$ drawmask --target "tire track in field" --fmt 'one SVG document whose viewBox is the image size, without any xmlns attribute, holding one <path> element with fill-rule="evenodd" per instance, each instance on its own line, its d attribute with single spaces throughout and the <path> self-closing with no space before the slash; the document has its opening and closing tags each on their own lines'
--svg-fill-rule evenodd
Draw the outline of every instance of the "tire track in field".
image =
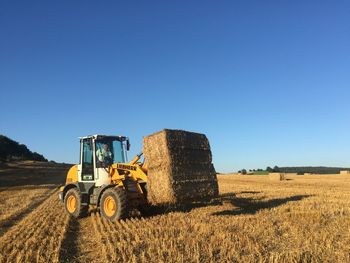
<svg viewBox="0 0 350 263">
<path fill-rule="evenodd" d="M 144 232 L 143 226 L 137 224 L 141 222 L 135 219 L 131 219 L 123 220 L 115 222 L 111 222 L 107 220 L 102 218 L 99 214 L 95 214 L 93 222 L 94 224 L 95 235 L 99 237 L 99 242 L 102 246 L 101 251 L 104 251 L 105 262 L 138 262 L 138 258 L 142 249 L 145 240 L 141 240 L 140 233 Z"/>
<path fill-rule="evenodd" d="M 79 220 L 79 226 L 77 238 L 77 248 L 79 256 L 76 261 L 84 263 L 87 262 L 107 262 L 106 254 L 102 253 L 101 256 L 102 248 L 100 238 L 96 234 L 93 226 L 95 218 L 93 213 L 85 218 Z"/>
<path fill-rule="evenodd" d="M 77 233 L 79 228 L 77 220 L 71 217 L 70 217 L 68 221 L 67 227 L 65 233 L 65 235 L 61 243 L 60 251 L 58 256 L 59 262 L 76 262 L 76 258 L 78 257 L 77 242 Z"/>
<path fill-rule="evenodd" d="M 65 214 L 56 194 L 57 189 L 51 196 L 40 205 L 36 209 L 17 224 L 15 225 L 0 238 L 0 262 L 59 262 L 59 249 L 60 251 L 62 241 L 65 237 L 69 222 L 69 217 Z"/>
<path fill-rule="evenodd" d="M 106 260 L 103 262 L 112 262 L 113 258 L 113 254 L 114 250 L 110 248 L 114 246 L 110 243 L 109 237 L 109 233 L 107 233 L 102 223 L 102 221 L 101 216 L 97 213 L 92 213 L 91 215 L 94 231 L 99 241 L 100 247 L 101 245 L 102 257 Z M 113 244 L 116 245 L 118 244 Z"/>
<path fill-rule="evenodd" d="M 43 196 L 40 198 L 31 203 L 31 205 L 8 218 L 4 221 L 0 223 L 0 237 L 6 233 L 7 231 L 21 220 L 32 212 L 40 205 L 48 199 L 51 195 L 57 191 L 57 188 L 53 188 L 55 189 L 50 189 L 42 194 Z"/>
<path fill-rule="evenodd" d="M 106 255 L 102 249 L 101 240 L 99 234 L 95 232 L 94 227 L 96 217 L 94 214 L 90 215 L 86 216 L 88 217 L 78 219 L 70 218 L 65 237 L 62 242 L 59 257 L 59 262 L 106 262 L 107 260 Z"/>
</svg>

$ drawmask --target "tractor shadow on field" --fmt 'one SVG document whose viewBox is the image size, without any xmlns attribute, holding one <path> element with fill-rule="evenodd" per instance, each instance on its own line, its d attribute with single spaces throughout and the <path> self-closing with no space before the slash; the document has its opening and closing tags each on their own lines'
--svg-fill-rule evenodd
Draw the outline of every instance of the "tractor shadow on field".
<svg viewBox="0 0 350 263">
<path fill-rule="evenodd" d="M 77 219 L 71 218 L 68 224 L 68 226 L 67 231 L 63 239 L 61 244 L 61 248 L 59 254 L 59 262 L 76 262 L 76 257 L 77 259 L 78 255 L 77 233 L 79 229 Z"/>
<path fill-rule="evenodd" d="M 263 197 L 237 197 L 237 194 L 257 194 L 262 193 L 257 191 L 245 191 L 237 193 L 228 193 L 219 195 L 218 197 L 212 200 L 178 205 L 164 206 L 152 206 L 147 210 L 142 212 L 143 217 L 151 217 L 159 215 L 162 215 L 174 212 L 180 212 L 187 213 L 194 209 L 199 208 L 213 206 L 221 206 L 228 203 L 234 207 L 228 210 L 220 211 L 213 213 L 212 215 L 220 216 L 227 215 L 235 215 L 254 214 L 261 210 L 275 208 L 279 206 L 283 205 L 289 202 L 294 202 L 299 201 L 312 196 L 313 195 L 297 195 L 284 198 L 280 198 L 268 200 L 263 200 Z"/>
<path fill-rule="evenodd" d="M 290 202 L 300 201 L 304 199 L 313 196 L 311 195 L 297 195 L 284 198 L 280 198 L 268 200 L 263 200 L 255 198 L 237 197 L 235 193 L 229 193 L 225 194 L 221 194 L 219 198 L 222 203 L 230 203 L 235 208 L 227 210 L 219 211 L 212 214 L 218 216 L 233 215 L 237 215 L 256 214 L 258 211 L 266 209 L 272 209 Z"/>
</svg>

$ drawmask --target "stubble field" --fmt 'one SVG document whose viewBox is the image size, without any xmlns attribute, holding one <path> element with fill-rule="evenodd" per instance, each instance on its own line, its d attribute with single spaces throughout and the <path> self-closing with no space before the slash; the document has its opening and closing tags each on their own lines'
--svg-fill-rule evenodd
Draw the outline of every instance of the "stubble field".
<svg viewBox="0 0 350 263">
<path fill-rule="evenodd" d="M 102 219 L 97 210 L 90 210 L 90 216 L 75 221 L 66 215 L 57 195 L 58 187 L 64 180 L 68 166 L 61 165 L 24 162 L 0 168 L 0 262 L 228 262 L 350 262 L 350 176 L 333 175 L 287 176 L 287 181 L 271 181 L 264 176 L 219 175 L 220 197 L 212 202 L 174 208 L 155 208 L 149 217 L 137 217 L 114 223 Z"/>
</svg>

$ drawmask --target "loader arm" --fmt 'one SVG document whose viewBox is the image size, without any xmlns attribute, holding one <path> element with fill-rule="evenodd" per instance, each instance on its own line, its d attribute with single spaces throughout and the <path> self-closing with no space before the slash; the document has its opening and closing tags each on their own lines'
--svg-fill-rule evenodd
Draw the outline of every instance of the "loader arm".
<svg viewBox="0 0 350 263">
<path fill-rule="evenodd" d="M 146 194 L 140 184 L 146 184 L 148 180 L 147 175 L 147 169 L 143 167 L 145 165 L 142 163 L 138 163 L 142 155 L 142 153 L 140 153 L 132 160 L 128 163 L 116 163 L 111 165 L 109 172 L 111 176 L 111 181 L 115 184 L 120 185 L 121 181 L 125 179 L 126 178 L 130 178 L 135 182 L 138 192 L 144 196 Z"/>
<path fill-rule="evenodd" d="M 117 170 L 122 171 L 131 177 L 136 181 L 140 181 L 141 180 L 145 183 L 147 183 L 147 175 L 146 173 L 139 164 L 136 164 L 132 165 L 128 163 L 116 163 L 111 166 L 112 170 L 111 168 L 112 171 L 110 172 L 112 181 L 119 180 L 121 175 Z"/>
</svg>

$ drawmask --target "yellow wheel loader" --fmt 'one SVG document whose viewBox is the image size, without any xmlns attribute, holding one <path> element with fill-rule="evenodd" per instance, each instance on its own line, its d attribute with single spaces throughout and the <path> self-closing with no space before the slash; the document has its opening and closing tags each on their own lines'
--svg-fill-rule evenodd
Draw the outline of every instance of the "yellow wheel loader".
<svg viewBox="0 0 350 263">
<path fill-rule="evenodd" d="M 59 195 L 60 200 L 64 203 L 65 210 L 72 216 L 77 218 L 85 216 L 88 212 L 89 204 L 98 207 L 102 216 L 107 219 L 113 221 L 127 217 L 128 208 L 133 207 L 141 210 L 148 206 L 146 185 L 147 181 L 147 168 L 145 163 L 139 162 L 142 154 L 137 155 L 132 161 L 126 163 L 127 157 L 127 152 L 130 147 L 129 138 L 122 136 L 93 135 L 93 136 L 80 137 L 80 160 L 79 164 L 72 166 L 68 172 L 65 185 L 60 188 Z"/>
</svg>

